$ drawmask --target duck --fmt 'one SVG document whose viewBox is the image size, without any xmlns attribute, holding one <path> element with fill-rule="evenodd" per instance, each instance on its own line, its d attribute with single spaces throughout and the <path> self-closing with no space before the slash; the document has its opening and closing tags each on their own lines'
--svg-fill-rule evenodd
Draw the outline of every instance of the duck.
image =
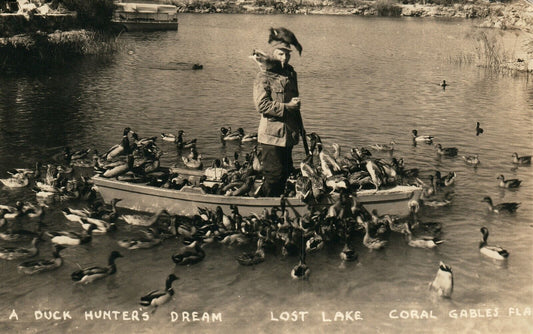
<svg viewBox="0 0 533 334">
<path fill-rule="evenodd" d="M 179 130 L 178 133 L 178 135 L 175 140 L 175 143 L 178 149 L 180 149 L 191 148 L 196 147 L 197 139 L 195 138 L 187 141 L 183 139 L 183 135 L 184 131 L 183 130 Z"/>
<path fill-rule="evenodd" d="M 270 30 L 269 38 L 268 42 L 269 44 L 275 41 L 279 41 L 294 46 L 299 53 L 300 57 L 303 49 L 301 45 L 298 41 L 293 32 L 288 29 L 281 27 L 275 28 L 271 27 Z"/>
<path fill-rule="evenodd" d="M 23 229 L 19 230 L 9 229 L 5 231 L 0 232 L 0 239 L 2 240 L 14 242 L 23 240 L 32 239 L 36 237 L 40 237 L 41 233 L 41 229 L 43 224 L 42 221 L 38 221 L 37 224 L 37 230 L 35 231 L 25 230 Z"/>
<path fill-rule="evenodd" d="M 418 135 L 418 133 L 416 129 L 414 130 L 412 130 L 413 137 L 413 141 L 415 142 L 419 142 L 423 143 L 430 144 L 433 142 L 434 136 L 426 135 Z"/>
<path fill-rule="evenodd" d="M 65 162 L 67 162 L 67 164 L 71 164 L 72 162 L 76 160 L 80 160 L 86 158 L 91 151 L 91 149 L 90 148 L 77 150 L 76 151 L 72 151 L 71 147 L 67 146 L 64 149 L 64 154 L 63 152 Z"/>
<path fill-rule="evenodd" d="M 518 155 L 515 151 L 512 155 L 514 164 L 523 165 L 530 165 L 532 156 L 518 156 Z"/>
<path fill-rule="evenodd" d="M 146 231 L 143 231 L 146 237 L 136 238 L 130 238 L 116 241 L 120 247 L 126 248 L 130 250 L 141 249 L 146 249 L 154 247 L 161 244 L 162 240 L 159 236 L 159 233 L 154 229 L 150 228 Z"/>
<path fill-rule="evenodd" d="M 464 160 L 466 164 L 476 167 L 480 164 L 480 162 L 478 154 L 474 154 L 476 155 L 466 156 L 461 156 L 463 160 Z"/>
<path fill-rule="evenodd" d="M 165 284 L 165 290 L 156 290 L 152 291 L 145 295 L 140 298 L 140 305 L 145 306 L 154 306 L 153 314 L 158 306 L 162 305 L 168 302 L 172 297 L 175 293 L 172 287 L 173 282 L 179 279 L 178 277 L 171 273 L 167 278 Z"/>
<path fill-rule="evenodd" d="M 129 154 L 126 162 L 112 168 L 105 170 L 101 175 L 106 178 L 114 178 L 116 177 L 124 174 L 132 169 L 134 165 L 134 159 L 133 155 Z"/>
<path fill-rule="evenodd" d="M 161 133 L 161 137 L 163 141 L 175 143 L 177 138 L 178 137 L 174 134 L 170 133 Z"/>
<path fill-rule="evenodd" d="M 480 122 L 476 122 L 476 136 L 478 136 L 484 132 L 483 128 L 480 127 Z"/>
<path fill-rule="evenodd" d="M 93 234 L 105 234 L 110 231 L 112 231 L 116 229 L 116 225 L 113 223 L 109 223 L 106 221 L 100 219 L 85 217 L 80 217 L 79 223 L 81 224 L 82 228 L 86 231 L 88 231 L 92 224 L 93 225 L 97 227 L 93 229 Z"/>
<path fill-rule="evenodd" d="M 363 239 L 363 244 L 368 248 L 371 250 L 378 250 L 383 248 L 386 246 L 387 242 L 386 240 L 382 240 L 377 238 L 371 237 L 369 231 L 369 222 L 367 221 L 363 221 L 359 215 L 357 219 L 360 224 L 364 226 L 365 230 L 365 235 Z"/>
<path fill-rule="evenodd" d="M 244 253 L 237 257 L 236 258 L 237 262 L 242 265 L 246 266 L 250 266 L 258 264 L 265 261 L 265 257 L 264 242 L 263 238 L 258 238 L 256 251 L 252 253 Z"/>
<path fill-rule="evenodd" d="M 185 247 L 185 249 L 173 255 L 172 254 L 172 259 L 175 264 L 184 265 L 190 265 L 198 263 L 202 261 L 205 257 L 205 252 L 202 248 L 199 242 L 196 240 L 189 245 Z"/>
<path fill-rule="evenodd" d="M 377 151 L 383 151 L 392 152 L 394 149 L 394 145 L 397 143 L 394 141 L 392 141 L 388 144 L 376 144 L 370 145 L 371 148 Z"/>
<path fill-rule="evenodd" d="M 202 169 L 203 165 L 202 161 L 201 160 L 201 155 L 200 153 L 199 155 L 197 151 L 191 151 L 191 153 L 193 153 L 192 157 L 182 157 L 183 164 L 188 168 L 193 169 Z M 193 149 L 192 147 L 191 150 Z"/>
<path fill-rule="evenodd" d="M 321 235 L 315 232 L 314 232 L 312 236 L 307 240 L 306 245 L 306 252 L 315 252 L 323 248 L 324 246 L 324 241 Z"/>
<path fill-rule="evenodd" d="M 500 180 L 498 184 L 499 187 L 506 188 L 518 188 L 520 185 L 522 181 L 518 179 L 510 179 L 506 180 L 504 176 L 505 175 L 499 175 L 496 180 Z"/>
<path fill-rule="evenodd" d="M 442 198 L 441 199 L 432 197 L 433 198 L 427 198 L 422 200 L 422 202 L 425 206 L 436 207 L 441 207 L 450 205 L 452 202 L 453 197 L 453 193 L 451 192 L 446 192 Z"/>
<path fill-rule="evenodd" d="M 450 266 L 445 264 L 444 262 L 440 261 L 439 268 L 436 275 L 435 279 L 429 284 L 429 289 L 434 291 L 440 296 L 446 298 L 451 298 L 453 291 L 454 283 L 453 274 L 452 270 Z"/>
<path fill-rule="evenodd" d="M 483 227 L 479 230 L 482 234 L 482 240 L 479 245 L 480 253 L 484 255 L 493 259 L 500 260 L 506 260 L 509 256 L 509 252 L 501 247 L 497 246 L 488 246 L 487 241 L 489 234 L 487 227 Z"/>
<path fill-rule="evenodd" d="M 444 242 L 444 241 L 432 236 L 420 236 L 413 238 L 412 232 L 408 221 L 405 225 L 404 233 L 407 239 L 408 245 L 412 247 L 419 248 L 427 248 L 429 249 L 437 247 L 440 244 Z"/>
<path fill-rule="evenodd" d="M 55 244 L 68 245 L 78 245 L 85 244 L 91 242 L 92 238 L 92 234 L 93 230 L 97 228 L 96 225 L 92 224 L 87 231 L 82 234 L 77 233 L 68 231 L 62 231 L 54 232 L 48 231 L 44 233 L 51 238 L 51 242 Z"/>
<path fill-rule="evenodd" d="M 340 255 L 341 260 L 346 261 L 356 261 L 358 257 L 357 253 L 350 247 L 348 243 L 345 243 L 343 248 L 339 255 Z"/>
<path fill-rule="evenodd" d="M 308 279 L 309 276 L 311 271 L 305 261 L 306 253 L 304 245 L 302 245 L 301 250 L 300 256 L 299 263 L 292 268 L 291 273 L 291 277 L 294 279 L 304 280 Z"/>
<path fill-rule="evenodd" d="M 437 170 L 436 172 L 435 170 L 435 180 L 437 185 L 440 186 L 448 187 L 454 184 L 457 176 L 456 172 L 452 171 L 448 172 L 445 176 L 441 176 L 441 172 Z"/>
<path fill-rule="evenodd" d="M 232 132 L 228 132 L 222 139 L 224 140 L 222 141 L 232 141 L 241 140 L 244 136 L 244 129 L 242 128 L 238 128 L 237 131 Z"/>
<path fill-rule="evenodd" d="M 0 179 L 0 181 L 5 187 L 12 188 L 19 188 L 26 187 L 29 183 L 29 178 L 27 174 L 21 173 L 17 173 L 8 178 L 4 178 Z"/>
<path fill-rule="evenodd" d="M 449 84 L 446 83 L 446 80 L 444 80 L 438 85 L 441 86 L 443 89 L 444 91 L 445 89 Z"/>
<path fill-rule="evenodd" d="M 54 245 L 53 259 L 43 259 L 27 261 L 22 263 L 17 266 L 19 272 L 29 275 L 31 275 L 47 271 L 50 271 L 59 268 L 63 264 L 63 260 L 60 255 L 60 251 L 66 248 L 64 245 Z"/>
<path fill-rule="evenodd" d="M 375 186 L 376 192 L 379 188 L 379 187 L 385 183 L 384 177 L 385 173 L 384 171 L 375 161 L 371 160 L 367 160 L 365 164 L 366 169 L 370 175 L 372 184 Z"/>
<path fill-rule="evenodd" d="M 322 172 L 326 178 L 329 177 L 333 176 L 334 173 L 337 173 L 341 171 L 341 169 L 337 162 L 329 155 L 327 154 L 323 151 L 323 147 L 321 142 L 318 142 L 317 145 L 318 153 L 321 165 Z"/>
<path fill-rule="evenodd" d="M 223 142 L 224 138 L 224 137 L 230 133 L 231 133 L 231 127 L 221 127 L 220 130 L 220 137 Z"/>
<path fill-rule="evenodd" d="M 103 154 L 102 156 L 105 160 L 110 161 L 114 159 L 116 157 L 120 155 L 127 154 L 131 153 L 131 145 L 129 136 L 132 131 L 130 127 L 126 127 L 123 131 L 123 135 L 122 139 L 120 143 L 111 147 L 108 151 Z"/>
<path fill-rule="evenodd" d="M 513 202 L 501 203 L 494 205 L 491 198 L 487 196 L 483 198 L 482 202 L 483 202 L 487 203 L 487 208 L 488 206 L 489 211 L 496 213 L 504 213 L 502 212 L 512 213 L 516 212 L 521 203 Z"/>
<path fill-rule="evenodd" d="M 112 251 L 108 259 L 108 267 L 90 267 L 82 269 L 76 271 L 71 274 L 71 279 L 76 283 L 84 284 L 88 284 L 94 282 L 95 280 L 102 279 L 111 275 L 115 274 L 117 270 L 115 262 L 116 258 L 124 257 L 117 251 Z"/>
<path fill-rule="evenodd" d="M 454 147 L 451 147 L 443 148 L 441 144 L 436 144 L 435 147 L 438 155 L 452 157 L 457 156 L 458 152 L 458 149 Z"/>
<path fill-rule="evenodd" d="M 0 247 L 0 259 L 9 260 L 15 260 L 27 258 L 32 257 L 37 255 L 39 251 L 37 247 L 37 244 L 39 240 L 39 236 L 32 239 L 31 245 L 29 248 L 21 247 Z"/>
<path fill-rule="evenodd" d="M 257 133 L 250 133 L 248 134 L 244 134 L 242 138 L 241 137 L 241 142 L 253 142 L 257 141 L 258 135 Z"/>
</svg>

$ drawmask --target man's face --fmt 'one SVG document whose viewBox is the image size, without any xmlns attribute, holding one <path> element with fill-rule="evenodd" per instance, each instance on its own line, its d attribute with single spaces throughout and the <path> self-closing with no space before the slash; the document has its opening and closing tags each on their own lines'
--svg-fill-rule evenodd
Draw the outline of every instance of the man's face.
<svg viewBox="0 0 533 334">
<path fill-rule="evenodd" d="M 273 53 L 273 55 L 274 59 L 279 60 L 281 63 L 284 68 L 286 64 L 287 65 L 290 59 L 290 52 L 286 50 L 280 49 L 275 49 Z"/>
</svg>

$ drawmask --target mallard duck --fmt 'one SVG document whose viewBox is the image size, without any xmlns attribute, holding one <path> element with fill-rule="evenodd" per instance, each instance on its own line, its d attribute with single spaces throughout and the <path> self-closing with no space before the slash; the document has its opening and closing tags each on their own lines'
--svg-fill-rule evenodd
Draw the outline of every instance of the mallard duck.
<svg viewBox="0 0 533 334">
<path fill-rule="evenodd" d="M 246 266 L 250 266 L 258 264 L 262 262 L 264 262 L 265 258 L 264 241 L 262 238 L 258 238 L 256 251 L 252 253 L 244 253 L 237 257 L 236 256 L 236 260 L 240 263 L 239 264 Z"/>
<path fill-rule="evenodd" d="M 183 265 L 190 265 L 195 264 L 202 261 L 205 257 L 205 252 L 202 248 L 198 241 L 195 240 L 189 245 L 185 247 L 185 249 L 173 255 L 172 254 L 172 259 L 176 264 Z"/>
<path fill-rule="evenodd" d="M 293 32 L 283 27 L 273 28 L 271 26 L 270 31 L 269 38 L 268 42 L 269 44 L 275 41 L 281 42 L 285 43 L 289 45 L 293 45 L 301 56 L 302 47 L 295 36 Z"/>
<path fill-rule="evenodd" d="M 81 224 L 82 228 L 86 231 L 88 231 L 92 224 L 93 225 L 97 227 L 93 229 L 93 234 L 106 234 L 107 232 L 112 231 L 116 229 L 116 225 L 113 223 L 109 223 L 106 221 L 100 219 L 85 217 L 80 217 L 79 223 Z"/>
<path fill-rule="evenodd" d="M 418 134 L 417 130 L 412 130 L 413 137 L 413 141 L 418 142 L 420 142 L 430 144 L 432 143 L 434 136 L 426 135 L 418 135 Z"/>
<path fill-rule="evenodd" d="M 523 165 L 530 165 L 532 156 L 518 156 L 518 154 L 516 152 L 512 154 L 514 164 Z"/>
<path fill-rule="evenodd" d="M 353 261 L 357 260 L 358 256 L 356 252 L 347 244 L 346 242 L 342 250 L 339 255 L 340 255 L 341 260 L 346 261 Z"/>
<path fill-rule="evenodd" d="M 479 230 L 482 234 L 482 240 L 479 245 L 480 253 L 493 259 L 500 260 L 506 260 L 509 256 L 509 252 L 501 247 L 497 246 L 488 246 L 487 241 L 489 234 L 487 227 L 483 227 Z"/>
<path fill-rule="evenodd" d="M 258 134 L 256 133 L 250 133 L 248 134 L 244 134 L 242 138 L 241 137 L 241 142 L 252 142 L 257 141 Z"/>
<path fill-rule="evenodd" d="M 390 152 L 394 150 L 395 141 L 392 141 L 388 144 L 376 144 L 370 145 L 371 148 L 377 151 L 385 151 Z"/>
<path fill-rule="evenodd" d="M 318 141 L 317 145 L 318 153 L 321 165 L 322 172 L 324 176 L 329 177 L 333 176 L 333 174 L 341 171 L 341 169 L 337 162 L 329 155 L 324 152 L 323 150 L 322 143 Z"/>
<path fill-rule="evenodd" d="M 438 85 L 441 86 L 443 89 L 444 91 L 445 89 L 449 84 L 446 83 L 446 80 L 444 80 Z"/>
<path fill-rule="evenodd" d="M 105 170 L 102 174 L 103 177 L 108 178 L 112 178 L 124 174 L 132 169 L 134 165 L 134 159 L 133 155 L 129 154 L 127 158 L 127 162 L 121 164 L 112 168 Z"/>
<path fill-rule="evenodd" d="M 161 133 L 161 137 L 163 141 L 175 143 L 177 138 L 178 137 L 174 134 L 170 133 Z"/>
<path fill-rule="evenodd" d="M 70 164 L 72 162 L 76 160 L 78 160 L 86 158 L 91 151 L 91 149 L 90 148 L 77 150 L 75 151 L 71 151 L 71 148 L 67 145 L 64 149 L 64 157 L 66 162 Z"/>
<path fill-rule="evenodd" d="M 42 225 L 43 225 L 42 221 L 38 221 L 37 226 L 37 230 L 35 231 L 26 230 L 22 229 L 16 230 L 12 229 L 8 229 L 5 231 L 0 232 L 0 239 L 2 240 L 14 242 L 23 240 L 32 239 L 38 237 L 40 237 L 41 233 Z"/>
<path fill-rule="evenodd" d="M 429 289 L 437 292 L 438 295 L 446 298 L 450 298 L 452 294 L 454 285 L 453 273 L 450 266 L 446 265 L 441 260 L 435 279 L 429 285 Z"/>
<path fill-rule="evenodd" d="M 223 142 L 224 138 L 224 137 L 230 133 L 231 133 L 231 127 L 221 127 L 220 130 L 220 137 Z"/>
<path fill-rule="evenodd" d="M 111 275 L 115 274 L 117 270 L 115 262 L 116 258 L 123 257 L 118 251 L 112 251 L 109 257 L 107 267 L 92 267 L 81 269 L 72 273 L 70 278 L 77 283 L 88 284 L 93 282 L 96 280 L 104 278 Z"/>
<path fill-rule="evenodd" d="M 136 238 L 130 238 L 116 241 L 120 247 L 126 248 L 130 250 L 139 249 L 146 249 L 154 247 L 161 244 L 162 240 L 159 236 L 159 233 L 154 229 L 150 228 L 146 231 L 143 231 L 146 237 Z"/>
<path fill-rule="evenodd" d="M 324 241 L 322 237 L 322 236 L 315 232 L 314 232 L 312 236 L 307 240 L 306 245 L 306 252 L 315 252 L 323 248 L 324 246 Z"/>
<path fill-rule="evenodd" d="M 451 147 L 443 148 L 441 144 L 436 144 L 435 147 L 438 155 L 452 157 L 457 156 L 458 152 L 458 149 L 454 147 Z"/>
<path fill-rule="evenodd" d="M 450 205 L 452 202 L 453 197 L 453 193 L 451 192 L 446 192 L 442 198 L 437 198 L 435 197 L 423 199 L 422 202 L 425 206 L 436 207 L 441 207 Z"/>
<path fill-rule="evenodd" d="M 518 179 L 510 179 L 506 180 L 504 176 L 505 175 L 501 175 L 496 178 L 499 180 L 500 180 L 498 186 L 504 188 L 518 188 L 520 185 L 522 181 Z"/>
<path fill-rule="evenodd" d="M 32 257 L 38 254 L 38 250 L 37 245 L 39 238 L 37 237 L 32 239 L 31 246 L 30 248 L 18 247 L 4 247 L 0 248 L 0 259 L 9 260 L 15 260 L 27 258 Z"/>
<path fill-rule="evenodd" d="M 68 245 L 78 245 L 85 244 L 91 242 L 92 238 L 92 234 L 93 230 L 97 228 L 96 225 L 92 224 L 87 231 L 82 234 L 77 233 L 68 231 L 51 232 L 49 231 L 44 233 L 51 238 L 51 242 L 55 244 Z"/>
<path fill-rule="evenodd" d="M 363 239 L 363 244 L 368 248 L 371 250 L 377 250 L 381 249 L 385 247 L 387 243 L 387 241 L 376 238 L 370 236 L 369 227 L 369 223 L 368 221 L 364 221 L 358 216 L 357 218 L 359 223 L 363 225 L 365 229 L 365 235 Z"/>
<path fill-rule="evenodd" d="M 174 275 L 175 274 L 170 274 L 167 278 L 165 284 L 165 290 L 155 290 L 150 292 L 146 295 L 140 298 L 140 305 L 145 306 L 155 306 L 153 313 L 154 313 L 158 306 L 164 304 L 170 300 L 175 293 L 172 287 L 172 283 L 179 278 Z"/>
<path fill-rule="evenodd" d="M 461 156 L 463 160 L 464 160 L 466 164 L 471 165 L 475 167 L 479 165 L 480 163 L 479 157 L 476 153 L 475 155 L 469 156 Z"/>
<path fill-rule="evenodd" d="M 455 172 L 451 171 L 447 174 L 445 176 L 441 176 L 441 174 L 439 170 L 435 171 L 435 179 L 436 185 L 441 186 L 447 187 L 453 185 L 455 182 L 457 176 Z"/>
<path fill-rule="evenodd" d="M 435 248 L 440 244 L 444 242 L 444 241 L 432 236 L 418 236 L 415 238 L 413 238 L 411 228 L 408 221 L 405 225 L 404 233 L 406 236 L 409 246 L 417 248 Z"/>
<path fill-rule="evenodd" d="M 372 183 L 375 187 L 376 191 L 380 188 L 379 187 L 385 183 L 385 181 L 384 177 L 385 173 L 383 170 L 375 161 L 371 160 L 367 160 L 365 165 L 366 169 L 370 175 L 372 182 Z"/>
<path fill-rule="evenodd" d="M 110 161 L 114 159 L 116 157 L 123 154 L 127 154 L 131 153 L 131 145 L 129 136 L 132 131 L 131 128 L 127 127 L 123 129 L 123 135 L 122 139 L 120 143 L 111 147 L 108 151 L 103 154 L 102 156 L 105 160 Z"/>
<path fill-rule="evenodd" d="M 482 202 L 488 203 L 487 204 L 487 208 L 488 206 L 489 211 L 496 213 L 503 213 L 501 212 L 513 213 L 517 210 L 521 203 L 513 202 L 501 203 L 494 205 L 491 198 L 487 196 L 483 198 Z"/>
<path fill-rule="evenodd" d="M 237 131 L 227 133 L 222 139 L 224 140 L 222 141 L 232 141 L 241 140 L 244 136 L 244 132 L 243 128 L 238 128 Z"/>
<path fill-rule="evenodd" d="M 294 279 L 299 279 L 303 280 L 308 279 L 308 278 L 310 274 L 310 269 L 307 265 L 305 261 L 306 254 L 305 247 L 306 246 L 302 245 L 301 250 L 299 262 L 297 265 L 292 268 L 291 273 L 291 277 Z"/>
<path fill-rule="evenodd" d="M 63 260 L 60 255 L 60 251 L 66 248 L 65 246 L 61 245 L 54 245 L 53 259 L 43 259 L 27 261 L 22 263 L 18 265 L 18 270 L 25 274 L 31 275 L 42 272 L 47 271 L 53 270 L 59 267 L 63 264 Z"/>
<path fill-rule="evenodd" d="M 183 139 L 183 135 L 184 131 L 183 130 L 179 130 L 178 133 L 178 135 L 175 141 L 177 148 L 180 149 L 191 148 L 196 147 L 197 139 L 195 138 L 191 140 L 187 140 L 187 141 Z"/>
<path fill-rule="evenodd" d="M 0 181 L 5 187 L 12 188 L 19 188 L 27 186 L 29 183 L 29 178 L 26 174 L 22 173 L 13 174 L 10 178 L 0 179 Z"/>
<path fill-rule="evenodd" d="M 484 132 L 484 131 L 480 126 L 480 122 L 476 122 L 476 136 L 478 136 Z"/>
<path fill-rule="evenodd" d="M 182 160 L 184 165 L 188 168 L 195 169 L 202 169 L 203 165 L 202 161 L 201 160 L 201 154 L 196 153 L 195 157 L 191 158 L 182 156 Z"/>
</svg>

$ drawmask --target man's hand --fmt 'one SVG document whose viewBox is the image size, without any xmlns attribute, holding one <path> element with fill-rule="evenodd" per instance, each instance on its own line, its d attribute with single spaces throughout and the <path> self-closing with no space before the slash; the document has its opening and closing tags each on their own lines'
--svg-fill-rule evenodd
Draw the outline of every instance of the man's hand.
<svg viewBox="0 0 533 334">
<path fill-rule="evenodd" d="M 301 103 L 299 97 L 295 97 L 291 99 L 291 101 L 285 104 L 287 110 L 292 111 L 298 111 L 300 108 Z"/>
</svg>

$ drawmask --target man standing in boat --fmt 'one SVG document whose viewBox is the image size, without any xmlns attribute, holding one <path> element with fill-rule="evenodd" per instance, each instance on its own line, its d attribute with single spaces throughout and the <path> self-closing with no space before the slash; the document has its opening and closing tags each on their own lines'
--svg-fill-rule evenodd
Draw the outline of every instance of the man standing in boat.
<svg viewBox="0 0 533 334">
<path fill-rule="evenodd" d="M 257 75 L 254 83 L 253 96 L 256 109 L 261 115 L 258 130 L 258 141 L 261 151 L 262 172 L 264 177 L 264 181 L 261 191 L 258 195 L 270 197 L 277 197 L 284 193 L 286 180 L 293 169 L 292 151 L 294 146 L 298 143 L 301 127 L 300 103 L 296 72 L 289 62 L 291 54 L 291 43 L 301 52 L 301 47 L 292 33 L 284 28 L 272 28 L 269 40 L 271 51 L 271 56 L 265 55 L 259 60 L 262 69 Z"/>
</svg>

